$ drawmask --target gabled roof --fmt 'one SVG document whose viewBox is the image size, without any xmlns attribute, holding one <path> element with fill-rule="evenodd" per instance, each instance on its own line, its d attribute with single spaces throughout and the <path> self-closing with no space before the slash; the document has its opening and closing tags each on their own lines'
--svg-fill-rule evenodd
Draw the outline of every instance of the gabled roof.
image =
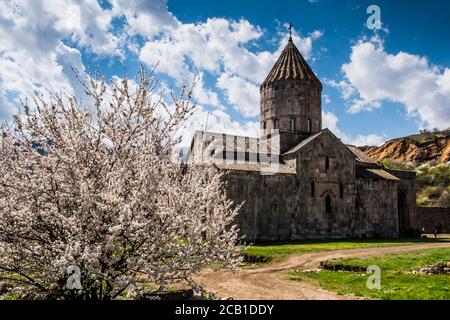
<svg viewBox="0 0 450 320">
<path fill-rule="evenodd" d="M 318 137 L 322 135 L 328 129 L 324 129 L 316 133 L 305 139 L 295 146 L 284 153 L 283 152 L 283 156 L 286 155 L 294 154 L 295 153 L 303 148 Z"/>
<path fill-rule="evenodd" d="M 353 145 L 346 145 L 349 150 L 356 156 L 356 160 L 363 163 L 374 164 L 378 164 L 374 159 L 370 158 L 367 154 L 357 147 Z"/>
<path fill-rule="evenodd" d="M 380 180 L 384 180 L 399 181 L 400 179 L 391 174 L 386 171 L 381 169 L 377 169 L 367 168 L 357 166 L 357 171 L 356 169 L 357 177 L 360 178 L 371 179 Z"/>
<path fill-rule="evenodd" d="M 261 86 L 263 87 L 276 81 L 290 79 L 302 79 L 313 80 L 321 83 L 313 71 L 307 63 L 293 42 L 290 36 L 288 43 L 282 52 L 280 56 L 270 72 L 264 81 Z"/>
</svg>

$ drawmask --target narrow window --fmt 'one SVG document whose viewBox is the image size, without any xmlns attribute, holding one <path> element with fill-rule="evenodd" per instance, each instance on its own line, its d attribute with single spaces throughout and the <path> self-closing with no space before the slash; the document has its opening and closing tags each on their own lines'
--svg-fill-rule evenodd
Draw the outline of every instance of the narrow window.
<svg viewBox="0 0 450 320">
<path fill-rule="evenodd" d="M 222 134 L 222 151 L 223 149 L 222 155 L 222 159 L 225 160 L 227 159 L 227 152 L 226 135 L 224 134 Z"/>
<path fill-rule="evenodd" d="M 342 199 L 344 195 L 344 188 L 343 183 L 340 183 L 340 198 Z"/>
<path fill-rule="evenodd" d="M 263 129 L 266 129 L 266 121 L 263 121 Z"/>
<path fill-rule="evenodd" d="M 331 196 L 329 195 L 328 194 L 325 198 L 325 205 L 326 213 L 331 213 Z"/>
<path fill-rule="evenodd" d="M 272 210 L 273 212 L 277 211 L 277 201 L 275 198 L 272 203 Z"/>
<path fill-rule="evenodd" d="M 274 129 L 279 129 L 279 120 L 280 119 L 276 118 L 274 120 Z"/>
<path fill-rule="evenodd" d="M 308 119 L 307 122 L 307 131 L 310 132 L 311 132 L 312 128 L 311 127 L 311 119 Z"/>
<path fill-rule="evenodd" d="M 328 170 L 329 168 L 329 158 L 330 157 L 326 156 L 325 163 L 325 169 Z"/>
<path fill-rule="evenodd" d="M 249 162 L 249 152 L 247 151 L 245 151 L 245 162 Z"/>
<path fill-rule="evenodd" d="M 314 181 L 311 181 L 311 191 L 310 189 L 311 193 L 311 197 L 315 197 L 315 185 Z"/>
<path fill-rule="evenodd" d="M 291 131 L 295 131 L 296 127 L 295 129 L 296 126 L 295 119 L 296 118 L 292 117 L 290 119 L 290 129 Z"/>
<path fill-rule="evenodd" d="M 233 152 L 234 151 L 233 155 L 234 161 L 237 161 L 237 149 L 238 151 L 237 142 L 237 136 L 234 136 L 234 141 L 233 150 L 234 148 Z"/>
</svg>

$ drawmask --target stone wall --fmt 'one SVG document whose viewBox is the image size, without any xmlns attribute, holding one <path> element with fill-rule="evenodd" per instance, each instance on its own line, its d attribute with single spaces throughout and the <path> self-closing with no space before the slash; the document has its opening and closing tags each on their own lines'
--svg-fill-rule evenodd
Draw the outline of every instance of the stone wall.
<svg viewBox="0 0 450 320">
<path fill-rule="evenodd" d="M 274 120 L 278 118 L 280 130 L 287 133 L 281 137 L 280 147 L 281 154 L 298 143 L 304 138 L 304 134 L 311 134 L 320 131 L 322 127 L 321 102 L 321 92 L 322 88 L 320 83 L 316 81 L 289 79 L 284 81 L 279 81 L 261 89 L 261 102 L 260 125 L 261 129 L 269 130 L 274 129 Z M 295 130 L 291 130 L 291 118 L 295 118 Z"/>
<path fill-rule="evenodd" d="M 317 188 L 315 197 L 311 197 L 310 185 L 298 179 L 296 175 L 281 175 L 265 176 L 257 172 L 244 172 L 228 171 L 225 176 L 227 183 L 227 192 L 236 204 L 244 203 L 236 220 L 241 233 L 247 241 L 263 241 L 286 240 L 364 238 L 380 237 L 389 238 L 394 238 L 398 236 L 398 223 L 396 191 L 396 181 L 359 179 L 346 185 L 344 198 L 340 199 L 338 194 L 332 197 L 332 209 L 331 213 L 326 213 L 322 189 L 329 190 L 329 186 L 322 185 Z"/>
<path fill-rule="evenodd" d="M 351 222 L 353 226 L 353 235 L 356 237 L 379 238 L 395 238 L 399 236 L 398 221 L 397 192 L 398 182 L 390 180 L 380 180 L 358 179 L 356 182 L 355 205 Z"/>
<path fill-rule="evenodd" d="M 295 175 L 262 175 L 258 172 L 228 171 L 224 177 L 227 183 L 227 192 L 229 197 L 233 200 L 235 204 L 243 204 L 236 221 L 242 235 L 245 235 L 246 241 L 265 240 L 287 240 L 291 238 L 290 221 L 300 205 L 296 177 Z"/>
<path fill-rule="evenodd" d="M 398 186 L 397 195 L 400 209 L 399 212 L 399 223 L 400 235 L 407 235 L 414 234 L 416 230 L 416 175 L 415 171 L 408 170 L 404 170 L 384 169 L 388 172 L 400 179 Z"/>
<path fill-rule="evenodd" d="M 442 228 L 441 232 L 446 233 L 450 233 L 450 208 L 443 208 L 421 207 L 416 207 L 416 224 L 417 228 L 422 229 L 420 228 L 425 227 L 425 233 L 432 233 L 435 227 L 441 224 Z"/>
<path fill-rule="evenodd" d="M 236 222 L 248 241 L 361 238 L 382 237 L 389 238 L 398 236 L 397 180 L 356 179 L 355 162 L 353 154 L 328 131 L 290 157 L 282 159 L 290 166 L 296 168 L 298 174 L 280 174 L 269 176 L 262 175 L 258 172 L 246 172 L 228 171 L 225 176 L 228 194 L 237 204 L 244 203 Z M 327 196 L 330 200 L 330 207 L 327 211 L 326 202 Z M 329 160 L 329 168 L 326 168 L 326 156 Z M 314 185 L 312 192 L 312 181 Z"/>
</svg>

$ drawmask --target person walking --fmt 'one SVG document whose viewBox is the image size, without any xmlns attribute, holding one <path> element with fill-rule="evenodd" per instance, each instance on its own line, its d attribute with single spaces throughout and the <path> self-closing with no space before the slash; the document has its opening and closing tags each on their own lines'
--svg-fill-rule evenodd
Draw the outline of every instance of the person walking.
<svg viewBox="0 0 450 320">
<path fill-rule="evenodd" d="M 436 226 L 433 231 L 433 233 L 435 237 L 436 238 L 437 238 L 438 228 L 437 226 Z"/>
</svg>

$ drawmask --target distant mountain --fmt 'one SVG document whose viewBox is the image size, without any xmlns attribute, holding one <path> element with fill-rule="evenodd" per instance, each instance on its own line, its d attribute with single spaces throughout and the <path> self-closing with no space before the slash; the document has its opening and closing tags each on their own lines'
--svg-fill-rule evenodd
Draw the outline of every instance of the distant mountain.
<svg viewBox="0 0 450 320">
<path fill-rule="evenodd" d="M 417 174 L 416 186 L 417 198 L 417 204 L 420 206 L 435 207 L 450 207 L 450 130 L 441 131 L 427 132 L 391 140 L 378 147 L 372 146 L 359 147 L 368 155 L 375 160 L 382 162 L 385 167 L 395 169 L 402 169 L 415 170 Z"/>
<path fill-rule="evenodd" d="M 368 155 L 375 160 L 380 161 L 387 159 L 407 163 L 429 163 L 433 164 L 446 163 L 450 162 L 450 129 L 442 131 L 427 132 L 390 140 L 378 147 L 374 146 L 367 146 L 359 147 Z"/>
</svg>

